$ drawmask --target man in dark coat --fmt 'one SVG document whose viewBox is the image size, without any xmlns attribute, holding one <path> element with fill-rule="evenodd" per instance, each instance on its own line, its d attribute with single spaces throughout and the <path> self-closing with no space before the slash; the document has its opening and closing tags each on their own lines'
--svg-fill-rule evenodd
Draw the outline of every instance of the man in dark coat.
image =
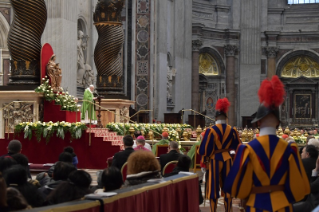
<svg viewBox="0 0 319 212">
<path fill-rule="evenodd" d="M 304 147 L 301 155 L 302 161 L 303 164 L 308 178 L 310 183 L 313 181 L 313 180 L 311 176 L 312 174 L 312 170 L 316 168 L 316 162 L 318 157 L 318 153 L 314 145 L 308 145 Z"/>
<path fill-rule="evenodd" d="M 134 149 L 132 147 L 134 143 L 132 136 L 128 135 L 126 135 L 125 137 L 124 135 L 123 141 L 125 149 L 124 151 L 119 152 L 114 155 L 112 163 L 112 166 L 116 167 L 120 170 L 127 160 L 130 154 L 134 152 Z"/>
<path fill-rule="evenodd" d="M 180 155 L 178 147 L 178 143 L 174 141 L 171 141 L 168 147 L 169 153 L 161 155 L 160 157 L 161 173 L 166 164 L 172 161 L 177 161 Z"/>
</svg>

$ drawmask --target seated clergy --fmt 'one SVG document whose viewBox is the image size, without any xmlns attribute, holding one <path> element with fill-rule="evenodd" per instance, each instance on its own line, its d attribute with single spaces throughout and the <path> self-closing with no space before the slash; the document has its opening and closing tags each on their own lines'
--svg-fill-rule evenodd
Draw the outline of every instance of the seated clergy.
<svg viewBox="0 0 319 212">
<path fill-rule="evenodd" d="M 179 144 L 175 141 L 171 141 L 168 147 L 169 152 L 166 154 L 161 155 L 160 157 L 161 173 L 163 170 L 164 166 L 168 163 L 172 161 L 174 161 L 178 160 L 179 156 L 181 155 L 178 148 Z"/>
<path fill-rule="evenodd" d="M 142 135 L 140 131 L 135 131 L 134 134 L 135 139 L 140 136 Z M 145 143 L 144 147 L 151 151 L 152 151 L 152 149 L 150 145 L 151 144 L 149 144 L 145 142 Z M 134 140 L 134 143 L 133 148 L 136 148 L 137 147 L 136 140 Z"/>
<path fill-rule="evenodd" d="M 145 147 L 145 140 L 144 136 L 139 136 L 138 138 L 137 136 L 136 143 L 137 146 L 133 149 L 136 150 L 138 150 L 151 151 Z"/>
<path fill-rule="evenodd" d="M 133 144 L 133 140 L 132 136 L 128 135 L 126 135 L 125 137 L 124 135 L 123 141 L 125 149 L 124 151 L 119 152 L 114 155 L 112 163 L 112 166 L 116 167 L 120 170 L 127 160 L 130 155 L 130 154 L 134 152 L 134 149 L 132 148 Z"/>
</svg>

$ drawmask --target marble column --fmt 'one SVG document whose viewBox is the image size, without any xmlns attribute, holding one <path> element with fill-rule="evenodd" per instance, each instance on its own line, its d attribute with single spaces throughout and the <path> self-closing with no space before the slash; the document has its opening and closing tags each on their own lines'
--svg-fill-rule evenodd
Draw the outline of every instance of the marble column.
<svg viewBox="0 0 319 212">
<path fill-rule="evenodd" d="M 266 46 L 265 51 L 267 55 L 267 75 L 269 79 L 273 76 L 276 75 L 276 61 L 277 53 L 279 49 L 276 47 L 267 47 Z"/>
<path fill-rule="evenodd" d="M 226 58 L 226 95 L 228 99 L 230 102 L 230 107 L 228 113 L 228 123 L 232 126 L 236 125 L 235 103 L 236 96 L 235 85 L 235 54 L 237 53 L 238 47 L 235 45 L 229 45 L 229 44 L 224 46 Z"/>
<path fill-rule="evenodd" d="M 191 102 L 192 100 L 191 106 L 193 110 L 198 111 L 199 111 L 200 104 L 199 83 L 199 49 L 200 49 L 202 45 L 202 41 L 200 40 L 193 40 L 192 43 L 192 50 L 193 48 L 192 55 L 192 93 Z"/>
</svg>

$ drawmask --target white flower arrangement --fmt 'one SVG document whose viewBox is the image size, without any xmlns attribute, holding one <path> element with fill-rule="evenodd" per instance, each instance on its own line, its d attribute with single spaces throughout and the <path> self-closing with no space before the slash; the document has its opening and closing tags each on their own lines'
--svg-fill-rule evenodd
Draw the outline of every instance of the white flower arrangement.
<svg viewBox="0 0 319 212">
<path fill-rule="evenodd" d="M 46 101 L 55 101 L 56 104 L 61 105 L 62 110 L 71 111 L 78 111 L 78 108 L 76 102 L 74 101 L 78 99 L 71 95 L 70 96 L 68 92 L 64 92 L 62 88 L 62 92 L 58 92 L 54 93 L 52 88 L 49 84 L 49 80 L 46 75 L 46 77 L 42 79 L 42 84 L 35 89 L 35 90 L 37 93 L 41 93 L 43 94 Z"/>
<path fill-rule="evenodd" d="M 84 130 L 87 128 L 86 125 L 80 122 L 73 123 L 65 122 L 58 122 L 54 123 L 50 121 L 50 122 L 47 123 L 38 121 L 34 123 L 30 122 L 23 122 L 15 126 L 15 133 L 17 133 L 24 132 L 24 136 L 25 140 L 27 138 L 31 139 L 34 131 L 38 141 L 39 141 L 43 138 L 46 138 L 47 143 L 55 132 L 56 136 L 62 139 L 64 139 L 66 132 L 70 133 L 72 138 L 77 139 L 81 138 L 82 136 L 82 130 Z"/>
</svg>

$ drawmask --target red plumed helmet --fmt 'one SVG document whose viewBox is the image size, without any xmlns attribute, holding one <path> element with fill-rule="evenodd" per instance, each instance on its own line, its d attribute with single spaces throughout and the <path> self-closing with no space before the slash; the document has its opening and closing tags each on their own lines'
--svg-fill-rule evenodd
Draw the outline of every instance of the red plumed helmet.
<svg viewBox="0 0 319 212">
<path fill-rule="evenodd" d="M 227 113 L 230 105 L 230 103 L 227 98 L 222 98 L 224 99 L 219 99 L 216 104 L 215 109 L 218 111 L 225 113 Z"/>
<path fill-rule="evenodd" d="M 282 82 L 280 80 L 277 75 L 274 75 L 270 81 L 267 79 L 265 79 L 262 83 L 258 92 L 258 94 L 260 102 L 261 103 L 266 107 L 275 106 L 273 107 L 278 107 L 283 103 L 285 94 L 284 86 Z"/>
</svg>

